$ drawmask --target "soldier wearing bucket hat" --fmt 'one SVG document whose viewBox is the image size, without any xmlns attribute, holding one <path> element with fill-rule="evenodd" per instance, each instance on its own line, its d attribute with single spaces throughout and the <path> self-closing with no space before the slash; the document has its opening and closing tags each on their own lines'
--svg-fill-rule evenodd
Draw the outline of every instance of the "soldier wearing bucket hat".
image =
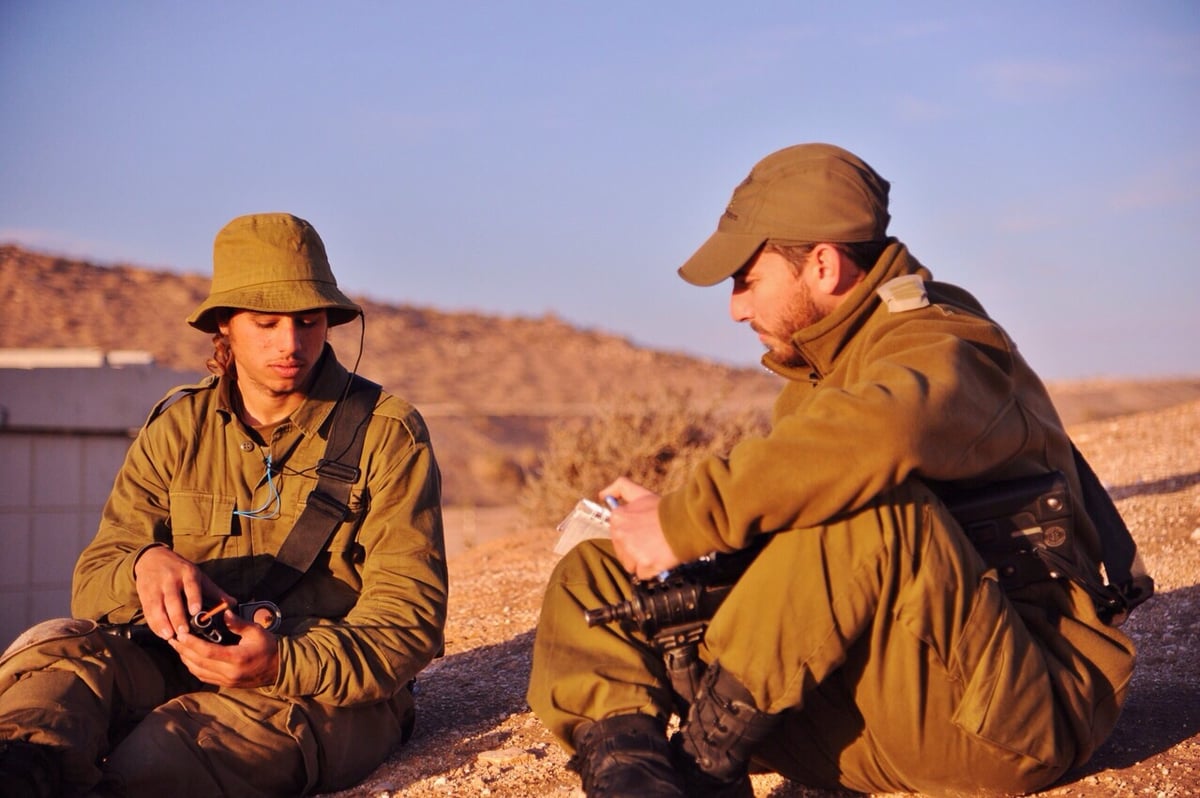
<svg viewBox="0 0 1200 798">
<path fill-rule="evenodd" d="M 82 795 L 295 796 L 348 788 L 369 774 L 411 733 L 415 712 L 412 680 L 442 647 L 447 583 L 440 505 L 440 475 L 424 422 L 415 407 L 343 368 L 325 337 L 329 327 L 361 318 L 361 308 L 339 290 L 321 239 L 310 223 L 288 213 L 236 217 L 215 236 L 212 292 L 186 321 L 214 338 L 213 377 L 173 392 L 154 408 L 118 474 L 95 538 L 80 556 L 75 572 L 71 618 L 48 622 L 25 632 L 0 659 L 0 780 L 8 796 Z"/>
<path fill-rule="evenodd" d="M 327 310 L 329 326 L 344 324 L 361 315 L 362 309 L 339 290 L 322 242 L 315 229 L 306 221 L 286 213 L 248 215 L 234 219 L 219 232 L 214 243 L 212 292 L 187 320 L 190 325 L 205 332 L 217 333 L 216 311 L 221 308 L 251 310 L 269 313 L 289 313 L 319 309 Z"/>
<path fill-rule="evenodd" d="M 1135 648 L 1115 625 L 1152 586 L 1136 565 L 1116 567 L 1114 550 L 1135 548 L 1115 511 L 1094 499 L 1098 485 L 1071 443 L 1042 384 L 1001 329 L 969 293 L 939 281 L 889 232 L 888 182 L 856 155 L 829 144 L 801 144 L 767 155 L 735 190 L 714 232 L 678 270 L 685 281 L 705 287 L 729 281 L 731 318 L 749 325 L 767 349 L 762 363 L 788 381 L 775 406 L 772 430 L 700 465 L 680 489 L 660 496 L 622 477 L 600 492 L 619 501 L 610 518 L 612 540 L 584 541 L 563 557 L 549 581 L 535 642 L 528 697 L 531 707 L 571 753 L 588 796 L 751 796 L 750 766 L 815 787 L 866 792 L 1023 793 L 1043 788 L 1089 757 L 1113 728 L 1129 684 Z M 684 563 L 737 551 L 756 552 L 690 648 L 694 660 L 676 650 L 666 662 L 641 623 L 614 621 L 595 629 L 580 611 L 622 604 L 641 580 L 656 580 Z M 1044 522 L 1056 530 L 1053 543 L 1035 533 L 1031 508 L 1074 508 Z M 661 593 L 639 593 L 640 608 L 667 608 Z M 1104 545 L 1118 526 L 1128 547 Z M 671 715 L 679 715 L 679 731 L 666 738 Z"/>
</svg>

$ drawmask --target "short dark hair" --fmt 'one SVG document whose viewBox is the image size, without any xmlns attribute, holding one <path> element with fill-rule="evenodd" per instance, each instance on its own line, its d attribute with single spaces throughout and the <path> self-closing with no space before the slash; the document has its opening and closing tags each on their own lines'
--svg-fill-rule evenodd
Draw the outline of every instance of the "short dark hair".
<svg viewBox="0 0 1200 798">
<path fill-rule="evenodd" d="M 878 259 L 886 245 L 887 241 L 872 241 L 847 243 L 825 242 L 832 246 L 863 271 L 869 271 Z M 806 259 L 820 242 L 775 242 L 769 241 L 763 246 L 763 251 L 776 252 L 782 256 L 798 271 L 802 268 Z"/>
</svg>

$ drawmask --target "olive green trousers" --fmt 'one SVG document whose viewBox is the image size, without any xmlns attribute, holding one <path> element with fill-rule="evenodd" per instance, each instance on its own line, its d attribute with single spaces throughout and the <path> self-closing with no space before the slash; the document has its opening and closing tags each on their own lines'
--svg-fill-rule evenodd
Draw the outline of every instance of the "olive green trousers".
<svg viewBox="0 0 1200 798">
<path fill-rule="evenodd" d="M 704 662 L 718 662 L 748 689 L 760 710 L 783 715 L 778 731 L 755 753 L 755 763 L 805 785 L 870 792 L 1019 793 L 1040 789 L 1089 756 L 1114 726 L 1133 667 L 1133 646 L 1125 636 L 1101 623 L 1083 592 L 1064 582 L 1044 582 L 1009 597 L 942 505 L 922 484 L 910 483 L 862 511 L 820 527 L 789 530 L 771 538 L 714 615 L 699 651 Z M 673 698 L 660 656 L 637 632 L 614 623 L 589 629 L 583 611 L 630 597 L 629 580 L 606 541 L 587 541 L 565 555 L 550 579 L 536 636 L 528 701 L 545 725 L 572 751 L 572 732 L 580 722 L 631 713 L 670 717 Z"/>
<path fill-rule="evenodd" d="M 33 634 L 34 642 L 14 645 L 0 660 L 0 739 L 22 739 L 61 750 L 65 795 L 207 797 L 301 796 L 310 792 L 340 790 L 361 781 L 400 744 L 405 723 L 412 723 L 412 693 L 405 690 L 391 702 L 345 708 L 330 707 L 312 701 L 278 699 L 255 689 L 216 689 L 199 684 L 182 666 L 172 650 L 160 642 L 136 642 L 98 630 L 89 621 L 68 621 L 48 635 Z"/>
</svg>

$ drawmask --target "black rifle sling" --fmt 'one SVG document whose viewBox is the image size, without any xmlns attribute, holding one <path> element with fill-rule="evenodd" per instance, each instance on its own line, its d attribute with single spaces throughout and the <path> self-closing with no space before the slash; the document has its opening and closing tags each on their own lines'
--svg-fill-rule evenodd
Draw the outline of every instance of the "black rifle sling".
<svg viewBox="0 0 1200 798">
<path fill-rule="evenodd" d="M 1124 603 L 1126 613 L 1152 595 L 1154 588 L 1153 580 L 1145 571 L 1138 559 L 1136 543 L 1107 491 L 1090 465 L 1076 447 L 1072 443 L 1072 449 L 1079 478 L 1081 482 L 1086 511 L 1093 522 L 1100 537 L 1103 554 L 1103 563 L 1108 583 L 1119 592 Z"/>
<path fill-rule="evenodd" d="M 381 390 L 380 385 L 353 374 L 350 390 L 333 410 L 325 454 L 316 467 L 317 485 L 308 495 L 306 506 L 277 553 L 269 569 L 250 594 L 257 600 L 278 601 L 307 571 L 325 546 L 335 530 L 349 515 L 348 500 L 351 486 L 357 481 L 360 473 L 359 465 L 367 427 Z"/>
</svg>

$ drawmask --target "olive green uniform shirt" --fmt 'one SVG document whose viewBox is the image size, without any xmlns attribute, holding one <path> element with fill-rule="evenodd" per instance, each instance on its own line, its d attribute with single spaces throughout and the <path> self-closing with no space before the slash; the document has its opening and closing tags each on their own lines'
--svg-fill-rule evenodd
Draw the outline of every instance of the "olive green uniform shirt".
<svg viewBox="0 0 1200 798">
<path fill-rule="evenodd" d="M 225 590 L 245 601 L 291 530 L 316 482 L 315 466 L 325 454 L 326 422 L 350 377 L 328 346 L 305 402 L 260 445 L 238 419 L 231 403 L 231 379 L 211 377 L 153 416 L 132 444 L 103 513 L 98 533 L 79 558 L 74 577 L 72 609 L 74 616 L 121 624 L 139 618 L 140 610 L 132 566 L 145 547 L 162 543 L 199 567 Z M 367 430 L 358 480 L 351 489 L 349 514 L 306 575 L 280 601 L 283 619 L 278 677 L 265 692 L 279 698 L 307 698 L 335 706 L 354 706 L 392 698 L 436 655 L 442 646 L 448 586 L 440 505 L 440 476 L 423 419 L 411 405 L 385 392 L 376 405 Z M 268 454 L 273 475 L 266 478 Z"/>
<path fill-rule="evenodd" d="M 664 496 L 659 515 L 672 550 L 685 562 L 715 551 L 742 549 L 756 534 L 816 525 L 836 516 L 861 510 L 876 497 L 913 477 L 973 486 L 1057 469 L 1067 475 L 1079 507 L 1082 495 L 1068 438 L 1045 388 L 1009 338 L 969 293 L 952 285 L 935 282 L 902 243 L 893 241 L 861 283 L 829 317 L 796 333 L 792 341 L 808 366 L 787 369 L 766 356 L 763 364 L 790 380 L 777 399 L 771 434 L 739 443 L 726 458 L 712 458 L 696 470 L 683 490 Z M 893 313 L 877 293 L 880 287 L 903 274 L 924 277 L 928 305 Z M 1096 531 L 1082 513 L 1078 533 L 1092 563 L 1100 560 Z"/>
<path fill-rule="evenodd" d="M 1057 470 L 1067 477 L 1074 504 L 1075 556 L 1084 568 L 1098 574 L 1101 551 L 1097 530 L 1086 513 L 1070 441 L 1045 388 L 1008 336 L 969 293 L 953 285 L 936 282 L 902 243 L 893 240 L 847 300 L 825 319 L 796 333 L 792 340 L 808 366 L 787 369 L 766 356 L 763 363 L 789 379 L 776 402 L 771 433 L 737 444 L 726 458 L 710 458 L 692 473 L 684 488 L 664 496 L 658 510 L 664 533 L 674 552 L 686 562 L 711 552 L 741 549 L 758 534 L 811 527 L 854 516 L 911 478 L 970 487 Z M 1132 664 L 1133 642 L 1099 618 L 1092 600 L 1083 586 L 1067 581 L 1065 600 L 1053 589 L 1034 586 L 1009 597 L 1051 656 L 1046 659 L 1083 759 L 1106 737 L 1116 719 L 1110 695 L 1116 690 L 1119 707 Z M 894 312 L 880 296 L 879 289 L 904 274 L 922 277 L 928 301 L 919 307 Z M 1045 623 L 1046 613 L 1072 622 Z"/>
</svg>

